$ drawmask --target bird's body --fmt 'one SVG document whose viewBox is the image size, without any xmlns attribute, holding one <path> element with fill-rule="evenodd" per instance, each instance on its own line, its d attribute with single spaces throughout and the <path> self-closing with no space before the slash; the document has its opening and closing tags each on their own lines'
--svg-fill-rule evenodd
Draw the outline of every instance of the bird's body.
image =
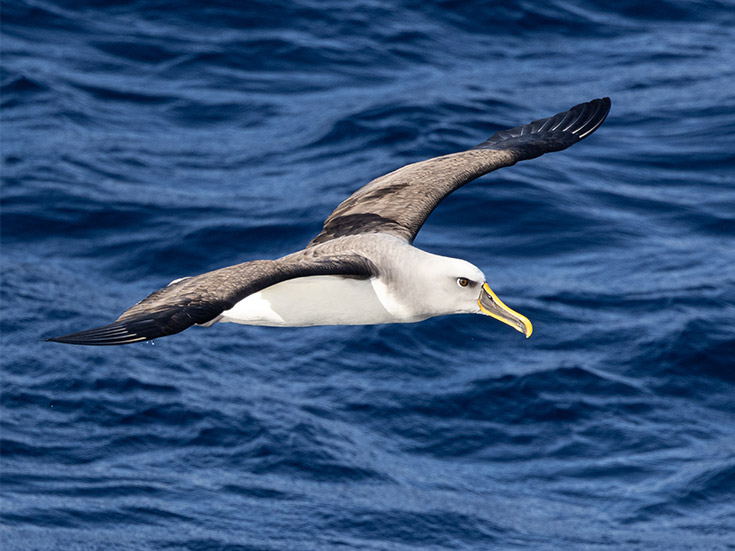
<svg viewBox="0 0 735 551">
<path fill-rule="evenodd" d="M 453 283 L 455 274 L 468 274 L 478 281 L 483 274 L 468 262 L 427 253 L 395 237 L 381 234 L 368 234 L 352 237 L 339 238 L 339 246 L 352 250 L 359 250 L 374 266 L 381 266 L 380 273 L 367 278 L 340 276 L 311 276 L 287 280 L 268 287 L 241 300 L 230 309 L 223 312 L 217 321 L 256 325 L 281 326 L 356 325 L 417 322 L 439 314 L 481 312 L 478 304 L 454 304 L 451 296 L 440 301 L 441 286 L 432 289 L 437 267 L 446 266 Z M 433 300 L 426 300 L 427 291 L 433 295 Z"/>
<path fill-rule="evenodd" d="M 217 322 L 230 322 L 248 325 L 291 327 L 331 324 L 336 325 L 374 324 L 389 323 L 395 319 L 386 305 L 391 300 L 387 293 L 387 288 L 376 278 L 362 279 L 328 276 L 312 276 L 288 280 L 269 287 L 242 299 L 230 309 L 223 312 Z M 361 305 L 359 318 L 353 310 L 344 307 L 351 302 L 357 303 Z"/>
<path fill-rule="evenodd" d="M 594 132 L 605 119 L 611 105 L 608 97 L 578 105 L 566 112 L 496 134 L 473 149 L 436 158 L 406 166 L 370 182 L 341 203 L 327 219 L 321 232 L 302 250 L 276 260 L 256 260 L 173 281 L 127 310 L 112 324 L 48 340 L 73 344 L 104 345 L 126 344 L 174 334 L 194 325 L 210 326 L 218 322 L 276 326 L 346 325 L 417 322 L 438 315 L 472 313 L 489 315 L 530 336 L 532 328 L 528 319 L 504 305 L 490 288 L 482 271 L 465 260 L 435 255 L 414 247 L 412 241 L 428 216 L 445 196 L 484 173 L 550 152 L 562 150 Z"/>
</svg>

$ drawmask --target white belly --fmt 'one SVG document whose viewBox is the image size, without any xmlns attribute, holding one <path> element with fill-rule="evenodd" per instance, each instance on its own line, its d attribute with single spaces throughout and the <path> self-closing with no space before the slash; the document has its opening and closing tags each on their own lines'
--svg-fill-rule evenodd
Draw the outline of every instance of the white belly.
<svg viewBox="0 0 735 551">
<path fill-rule="evenodd" d="M 247 297 L 222 314 L 218 321 L 254 325 L 279 326 L 348 325 L 391 323 L 416 320 L 402 319 L 403 310 L 388 294 L 383 284 L 377 279 L 358 279 L 335 276 L 313 276 L 281 282 Z"/>
</svg>

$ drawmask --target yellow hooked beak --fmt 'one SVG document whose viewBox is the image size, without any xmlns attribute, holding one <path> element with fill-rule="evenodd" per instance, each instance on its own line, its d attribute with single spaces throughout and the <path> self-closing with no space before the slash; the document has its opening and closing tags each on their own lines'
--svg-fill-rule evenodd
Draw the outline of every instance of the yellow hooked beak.
<svg viewBox="0 0 735 551">
<path fill-rule="evenodd" d="M 533 328 L 529 319 L 506 306 L 491 289 L 487 283 L 484 283 L 478 302 L 480 308 L 483 313 L 511 326 L 524 334 L 528 338 L 532 334 Z"/>
</svg>

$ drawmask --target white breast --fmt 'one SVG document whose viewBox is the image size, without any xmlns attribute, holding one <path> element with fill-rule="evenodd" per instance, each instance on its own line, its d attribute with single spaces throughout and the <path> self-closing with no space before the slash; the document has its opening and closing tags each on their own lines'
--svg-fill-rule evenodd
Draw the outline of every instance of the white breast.
<svg viewBox="0 0 735 551">
<path fill-rule="evenodd" d="M 279 326 L 343 325 L 354 325 L 392 323 L 416 320 L 402 319 L 404 310 L 389 294 L 386 287 L 377 279 L 359 279 L 336 276 L 314 276 L 295 279 L 279 283 L 247 297 L 239 302 L 232 308 L 224 312 L 218 321 L 254 325 Z"/>
</svg>

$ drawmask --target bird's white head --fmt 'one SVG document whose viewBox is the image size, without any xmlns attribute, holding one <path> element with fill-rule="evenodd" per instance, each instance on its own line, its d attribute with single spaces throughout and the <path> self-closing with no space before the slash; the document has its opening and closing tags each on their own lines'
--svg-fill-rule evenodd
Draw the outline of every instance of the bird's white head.
<svg viewBox="0 0 735 551">
<path fill-rule="evenodd" d="M 438 315 L 460 313 L 474 313 L 487 315 L 509 325 L 529 337 L 533 330 L 531 322 L 524 316 L 506 306 L 490 288 L 483 273 L 479 268 L 464 260 L 431 255 L 431 259 L 427 258 L 420 277 L 422 287 L 431 289 L 428 307 L 432 309 L 432 315 Z"/>
</svg>

